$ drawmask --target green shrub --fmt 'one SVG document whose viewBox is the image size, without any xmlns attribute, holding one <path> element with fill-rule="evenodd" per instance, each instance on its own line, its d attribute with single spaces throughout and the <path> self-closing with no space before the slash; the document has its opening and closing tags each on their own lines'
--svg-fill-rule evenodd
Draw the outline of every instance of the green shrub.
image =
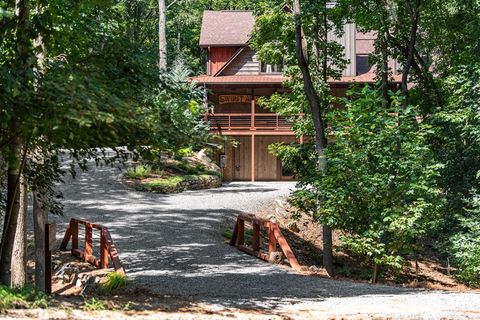
<svg viewBox="0 0 480 320">
<path fill-rule="evenodd" d="M 456 275 L 458 280 L 472 287 L 480 287 L 480 195 L 474 192 L 472 198 L 465 200 L 466 209 L 464 210 L 463 214 L 456 216 L 461 228 L 450 237 L 450 251 L 453 255 L 453 261 L 458 268 Z"/>
<path fill-rule="evenodd" d="M 106 283 L 102 286 L 109 292 L 110 292 L 115 289 L 126 286 L 128 280 L 126 275 L 118 273 L 119 272 L 111 272 L 107 274 L 107 279 Z"/>
<path fill-rule="evenodd" d="M 182 148 L 176 151 L 174 156 L 175 160 L 179 160 L 179 161 L 186 157 L 190 156 L 192 153 L 192 148 L 190 147 L 185 147 L 187 148 Z"/>
<path fill-rule="evenodd" d="M 0 286 L 0 312 L 3 312 L 8 309 L 17 308 L 48 308 L 48 297 L 42 293 L 36 291 L 32 286 L 28 285 L 21 288 L 12 288 L 5 286 Z"/>
<path fill-rule="evenodd" d="M 151 174 L 152 170 L 151 166 L 147 165 L 138 165 L 133 168 L 129 168 L 127 171 L 126 176 L 131 179 L 135 179 L 146 178 Z"/>
</svg>

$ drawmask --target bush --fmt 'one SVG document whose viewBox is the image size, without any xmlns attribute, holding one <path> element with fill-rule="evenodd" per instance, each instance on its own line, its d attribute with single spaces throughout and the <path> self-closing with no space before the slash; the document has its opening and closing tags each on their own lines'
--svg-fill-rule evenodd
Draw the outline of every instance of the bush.
<svg viewBox="0 0 480 320">
<path fill-rule="evenodd" d="M 456 232 L 451 236 L 449 249 L 453 256 L 455 265 L 459 268 L 456 274 L 458 280 L 472 287 L 480 287 L 480 195 L 474 193 L 472 198 L 465 200 L 467 208 L 461 215 L 457 215 L 457 218 L 460 222 L 461 229 Z"/>
<path fill-rule="evenodd" d="M 346 100 L 346 109 L 338 109 L 330 114 L 329 123 L 333 123 L 333 144 L 328 147 L 326 151 L 328 166 L 325 176 L 321 176 L 316 186 L 323 200 L 322 207 L 318 213 L 319 219 L 346 232 L 343 241 L 346 248 L 353 252 L 364 256 L 374 263 L 399 270 L 405 257 L 415 252 L 419 239 L 436 228 L 439 222 L 441 206 L 443 202 L 437 184 L 442 166 L 436 162 L 426 139 L 432 131 L 431 126 L 418 121 L 419 108 L 414 106 L 402 107 L 402 97 L 391 93 L 389 106 L 384 105 L 379 91 L 366 87 L 359 91 L 350 91 L 351 100 Z"/>
<path fill-rule="evenodd" d="M 181 161 L 182 159 L 191 155 L 192 153 L 192 148 L 190 147 L 185 147 L 187 148 L 182 148 L 176 151 L 174 156 L 175 160 Z"/>
<path fill-rule="evenodd" d="M 138 165 L 133 168 L 129 168 L 127 171 L 126 176 L 131 179 L 139 179 L 146 178 L 151 174 L 152 170 L 151 166 L 147 165 Z"/>
</svg>

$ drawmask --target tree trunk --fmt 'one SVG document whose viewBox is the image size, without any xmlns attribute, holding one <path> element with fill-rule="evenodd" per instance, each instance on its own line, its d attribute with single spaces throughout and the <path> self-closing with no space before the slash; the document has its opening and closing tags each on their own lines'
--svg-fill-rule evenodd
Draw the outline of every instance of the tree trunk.
<svg viewBox="0 0 480 320">
<path fill-rule="evenodd" d="M 310 106 L 315 132 L 315 147 L 318 158 L 318 168 L 321 172 L 326 170 L 326 161 L 324 149 L 327 145 L 327 141 L 325 131 L 325 124 L 321 112 L 321 102 L 312 81 L 310 69 L 307 61 L 305 44 L 301 19 L 301 8 L 299 0 L 294 0 L 294 7 L 293 9 L 295 24 L 296 57 L 302 74 L 304 85 L 304 90 Z M 333 275 L 333 261 L 332 238 L 332 233 L 329 226 L 323 225 L 323 263 L 326 270 L 329 275 Z M 321 206 L 321 199 L 319 199 L 319 206 Z"/>
<path fill-rule="evenodd" d="M 43 207 L 44 203 L 42 200 L 42 195 L 38 192 L 34 192 L 33 213 L 34 231 L 35 245 L 35 285 L 36 289 L 40 291 L 45 292 L 45 271 L 47 267 L 45 264 L 45 225 L 48 220 L 48 212 Z"/>
<path fill-rule="evenodd" d="M 381 83 L 381 87 L 383 102 L 383 106 L 386 107 L 389 105 L 388 86 L 389 75 L 388 58 L 388 53 L 387 36 L 386 32 L 382 31 L 378 39 L 379 43 L 379 49 L 381 53 L 381 60 L 380 65 L 378 69 L 380 72 Z M 385 25 L 384 28 L 388 28 Z"/>
<path fill-rule="evenodd" d="M 166 9 L 165 0 L 158 0 L 159 6 L 159 71 L 164 72 L 167 68 L 167 51 L 166 28 Z"/>
<path fill-rule="evenodd" d="M 420 9 L 422 2 L 421 0 L 416 0 L 415 7 L 411 9 L 411 21 L 412 23 L 410 31 L 409 40 L 407 48 L 407 52 L 406 59 L 402 72 L 402 81 L 401 83 L 402 93 L 404 97 L 403 106 L 405 109 L 408 105 L 408 75 L 414 61 L 415 47 L 416 46 L 417 34 L 419 23 L 420 13 Z M 409 4 L 407 0 L 407 6 Z"/>
<path fill-rule="evenodd" d="M 19 211 L 16 226 L 16 234 L 14 242 L 11 266 L 11 287 L 20 287 L 24 286 L 27 280 L 26 271 L 26 254 L 27 248 L 26 235 L 27 233 L 26 222 L 28 202 L 27 197 L 27 189 L 24 175 L 20 175 L 19 193 Z"/>
<path fill-rule="evenodd" d="M 15 260 L 19 257 L 14 252 L 18 247 L 18 242 L 16 239 L 18 235 L 22 238 L 22 235 L 17 233 L 21 228 L 21 223 L 24 219 L 20 218 L 22 204 L 20 203 L 21 199 L 20 177 L 21 165 L 21 147 L 20 138 L 16 137 L 12 143 L 12 151 L 15 155 L 15 161 L 9 164 L 7 176 L 7 204 L 1 245 L 0 250 L 0 283 L 9 286 L 13 286 L 13 278 L 17 279 L 20 277 L 15 273 L 14 275 L 12 268 L 13 265 L 23 265 L 23 261 Z M 16 121 L 12 121 L 12 128 L 17 128 Z"/>
<path fill-rule="evenodd" d="M 25 183 L 22 176 L 26 151 L 26 147 L 23 144 L 22 138 L 18 134 L 20 131 L 20 120 L 15 114 L 9 124 L 9 129 L 12 134 L 17 135 L 10 144 L 8 152 L 12 155 L 13 159 L 9 161 L 7 177 L 7 203 L 2 241 L 0 245 L 0 283 L 10 286 L 20 286 L 24 284 L 25 278 L 25 258 L 26 232 L 25 234 L 26 194 Z M 29 9 L 29 0 L 16 0 L 15 5 L 16 27 L 16 63 L 15 67 L 19 72 L 19 81 L 26 87 L 28 87 L 28 71 L 30 67 L 30 56 Z M 23 101 L 14 101 L 15 109 L 21 109 Z"/>
<path fill-rule="evenodd" d="M 45 292 L 45 271 L 47 266 L 45 264 L 45 225 L 48 220 L 48 213 L 43 207 L 42 196 L 36 192 L 33 197 L 33 228 L 35 236 L 35 288 L 41 292 Z"/>
</svg>

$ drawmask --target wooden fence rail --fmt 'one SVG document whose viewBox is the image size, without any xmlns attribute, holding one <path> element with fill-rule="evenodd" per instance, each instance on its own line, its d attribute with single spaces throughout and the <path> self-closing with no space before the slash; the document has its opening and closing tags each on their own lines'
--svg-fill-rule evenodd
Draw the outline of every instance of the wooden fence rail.
<svg viewBox="0 0 480 320">
<path fill-rule="evenodd" d="M 249 215 L 240 214 L 237 219 L 230 244 L 231 246 L 235 246 L 240 250 L 246 253 L 267 261 L 271 261 L 273 256 L 277 251 L 277 242 L 293 269 L 300 271 L 301 267 L 293 252 L 277 224 L 273 222 L 248 216 Z M 268 252 L 262 252 L 260 249 L 261 245 L 260 228 L 263 227 L 268 231 Z M 251 223 L 252 227 L 252 243 L 251 247 L 245 246 L 245 222 Z"/>
<path fill-rule="evenodd" d="M 85 261 L 101 269 L 107 269 L 109 264 L 109 258 L 110 258 L 116 271 L 122 274 L 126 273 L 120 261 L 117 250 L 109 231 L 106 227 L 97 224 L 82 220 L 71 218 L 70 222 L 68 226 L 60 248 L 60 249 L 65 251 L 71 238 L 72 241 L 72 246 L 71 251 L 72 255 L 79 257 Z M 93 229 L 100 230 L 100 259 L 97 259 L 93 254 Z M 85 245 L 84 250 L 79 249 L 79 225 L 83 225 L 85 228 Z"/>
</svg>

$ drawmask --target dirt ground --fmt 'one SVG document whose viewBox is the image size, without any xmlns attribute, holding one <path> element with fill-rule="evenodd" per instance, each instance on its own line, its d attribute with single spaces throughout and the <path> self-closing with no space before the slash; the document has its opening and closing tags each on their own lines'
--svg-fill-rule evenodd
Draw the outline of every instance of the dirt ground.
<svg viewBox="0 0 480 320">
<path fill-rule="evenodd" d="M 277 201 L 277 207 L 259 212 L 255 216 L 268 220 L 273 218 L 280 226 L 301 265 L 307 266 L 311 275 L 327 276 L 325 270 L 321 268 L 322 262 L 323 235 L 321 226 L 309 216 L 292 208 L 284 201 Z M 395 275 L 386 272 L 378 283 L 411 288 L 421 288 L 461 292 L 476 291 L 458 282 L 453 275 L 455 270 L 449 266 L 447 260 L 442 260 L 439 255 L 430 250 L 418 256 L 418 261 L 408 260 L 400 273 Z M 337 272 L 336 279 L 340 279 L 367 282 L 371 280 L 372 268 L 361 259 L 350 255 L 337 249 L 334 253 L 335 257 L 335 264 Z M 338 233 L 333 231 L 333 245 L 338 248 L 341 244 Z M 418 269 L 415 267 L 418 262 Z"/>
</svg>

